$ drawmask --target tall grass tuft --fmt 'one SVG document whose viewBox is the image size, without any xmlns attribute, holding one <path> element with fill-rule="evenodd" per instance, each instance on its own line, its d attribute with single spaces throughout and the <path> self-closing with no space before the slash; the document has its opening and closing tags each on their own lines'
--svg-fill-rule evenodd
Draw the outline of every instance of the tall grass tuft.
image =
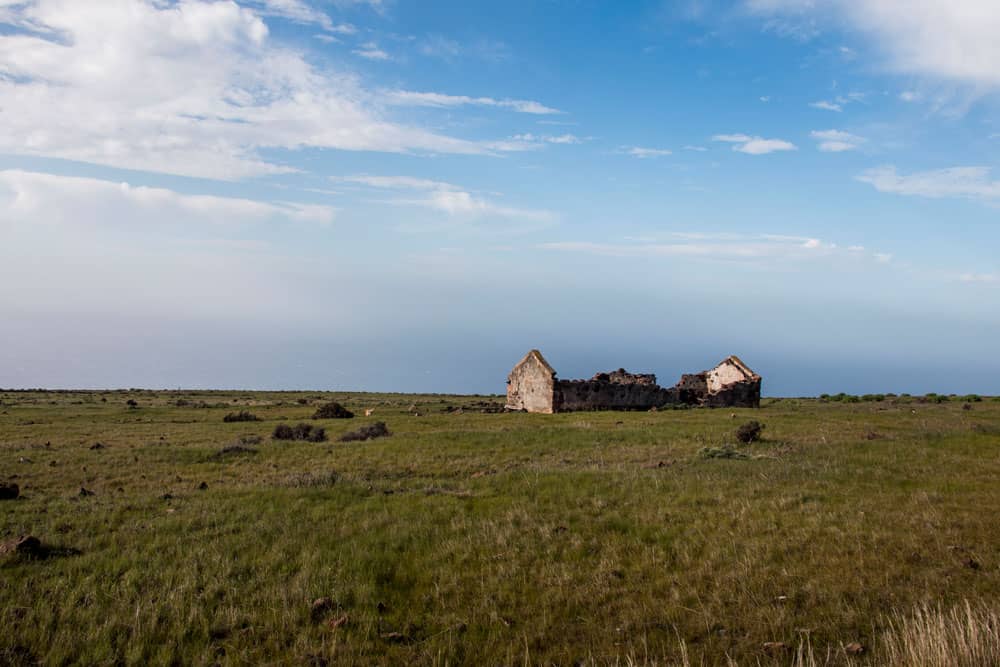
<svg viewBox="0 0 1000 667">
<path fill-rule="evenodd" d="M 947 610 L 927 605 L 917 608 L 911 615 L 895 614 L 889 621 L 889 631 L 883 636 L 880 656 L 885 664 L 901 667 L 992 667 L 1000 664 L 1000 613 L 984 604 L 972 604 L 967 602 Z"/>
</svg>

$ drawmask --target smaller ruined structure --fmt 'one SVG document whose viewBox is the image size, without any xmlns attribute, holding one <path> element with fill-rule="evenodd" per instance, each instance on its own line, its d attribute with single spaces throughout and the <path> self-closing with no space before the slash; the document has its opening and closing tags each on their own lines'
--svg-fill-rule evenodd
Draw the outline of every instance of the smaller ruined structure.
<svg viewBox="0 0 1000 667">
<path fill-rule="evenodd" d="M 645 410 L 667 406 L 684 405 L 715 407 L 759 407 L 761 378 L 736 356 L 730 356 L 713 369 L 695 374 L 684 374 L 676 386 L 666 388 L 659 386 L 654 374 L 633 374 L 621 369 L 605 373 L 599 373 L 589 380 L 564 380 L 556 378 L 556 372 L 538 350 L 532 350 L 512 369 L 507 382 L 507 409 L 546 413 L 588 410 Z"/>
<path fill-rule="evenodd" d="M 713 369 L 699 373 L 682 375 L 681 380 L 676 386 L 680 403 L 703 405 L 709 407 L 759 407 L 760 397 L 761 377 L 754 372 L 737 356 L 733 355 L 724 360 Z"/>
</svg>

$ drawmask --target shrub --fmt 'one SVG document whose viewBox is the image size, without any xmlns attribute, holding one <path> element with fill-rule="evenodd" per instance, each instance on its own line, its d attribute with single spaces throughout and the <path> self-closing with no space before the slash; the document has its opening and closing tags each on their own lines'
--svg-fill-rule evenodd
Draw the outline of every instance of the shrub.
<svg viewBox="0 0 1000 667">
<path fill-rule="evenodd" d="M 764 425 L 754 419 L 739 426 L 735 432 L 736 438 L 739 442 L 749 444 L 754 442 L 760 440 L 761 431 L 764 429 Z"/>
<path fill-rule="evenodd" d="M 231 445 L 221 449 L 212 456 L 211 458 L 218 460 L 226 458 L 230 456 L 241 455 L 247 454 L 252 455 L 257 453 L 256 449 L 251 448 L 240 445 Z"/>
<path fill-rule="evenodd" d="M 258 417 L 252 413 L 246 410 L 242 410 L 238 412 L 229 413 L 224 417 L 223 421 L 227 423 L 236 422 L 248 422 L 261 421 Z"/>
<path fill-rule="evenodd" d="M 275 427 L 272 438 L 276 440 L 297 440 L 311 442 L 322 442 L 327 440 L 324 427 L 316 427 L 307 423 L 301 423 L 294 426 L 284 424 L 280 424 Z"/>
<path fill-rule="evenodd" d="M 340 438 L 340 442 L 363 441 L 380 437 L 384 437 L 392 435 L 384 422 L 379 421 L 373 424 L 364 426 L 356 431 L 346 433 Z"/>
<path fill-rule="evenodd" d="M 348 410 L 336 401 L 331 401 L 320 406 L 313 415 L 312 419 L 337 419 L 354 418 L 354 413 Z"/>
<path fill-rule="evenodd" d="M 708 447 L 702 448 L 698 453 L 699 457 L 705 459 L 727 459 L 746 460 L 750 458 L 746 453 L 738 451 L 731 446 L 724 446 L 714 448 Z"/>
</svg>

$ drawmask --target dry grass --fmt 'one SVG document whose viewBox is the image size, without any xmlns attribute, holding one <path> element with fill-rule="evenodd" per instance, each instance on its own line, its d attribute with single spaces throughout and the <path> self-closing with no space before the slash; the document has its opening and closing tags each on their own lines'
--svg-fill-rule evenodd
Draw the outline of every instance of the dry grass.
<svg viewBox="0 0 1000 667">
<path fill-rule="evenodd" d="M 777 659 L 791 667 L 830 667 L 836 665 L 855 665 L 869 667 L 997 667 L 1000 663 L 1000 613 L 988 604 L 965 602 L 947 609 L 926 604 L 906 613 L 896 612 L 883 619 L 885 627 L 874 655 L 867 647 L 852 651 L 849 647 L 829 648 L 821 655 L 808 640 L 802 641 L 794 651 L 789 650 L 785 660 Z M 680 640 L 677 662 L 661 661 L 645 656 L 632 655 L 607 663 L 629 667 L 656 667 L 660 665 L 675 665 L 679 667 L 701 667 L 705 662 L 692 662 L 686 644 Z M 726 667 L 757 666 L 764 664 L 760 659 L 739 662 L 727 654 L 724 658 Z"/>
<path fill-rule="evenodd" d="M 908 615 L 897 614 L 890 619 L 888 632 L 883 636 L 881 652 L 886 665 L 897 667 L 994 667 L 1000 664 L 1000 612 L 984 604 L 966 603 L 947 609 L 925 605 Z"/>
</svg>

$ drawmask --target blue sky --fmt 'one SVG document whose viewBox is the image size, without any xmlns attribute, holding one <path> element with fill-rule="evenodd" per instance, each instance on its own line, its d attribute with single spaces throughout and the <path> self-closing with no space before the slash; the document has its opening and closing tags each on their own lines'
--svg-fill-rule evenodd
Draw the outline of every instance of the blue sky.
<svg viewBox="0 0 1000 667">
<path fill-rule="evenodd" d="M 1000 201 L 1000 11 L 991 0 L 697 0 L 669 2 L 408 2 L 404 0 L 0 0 L 0 386 L 294 388 L 502 393 L 506 372 L 528 349 L 539 346 L 564 378 L 620 367 L 657 373 L 664 384 L 736 353 L 765 377 L 765 394 L 886 391 L 999 393 Z"/>
</svg>

